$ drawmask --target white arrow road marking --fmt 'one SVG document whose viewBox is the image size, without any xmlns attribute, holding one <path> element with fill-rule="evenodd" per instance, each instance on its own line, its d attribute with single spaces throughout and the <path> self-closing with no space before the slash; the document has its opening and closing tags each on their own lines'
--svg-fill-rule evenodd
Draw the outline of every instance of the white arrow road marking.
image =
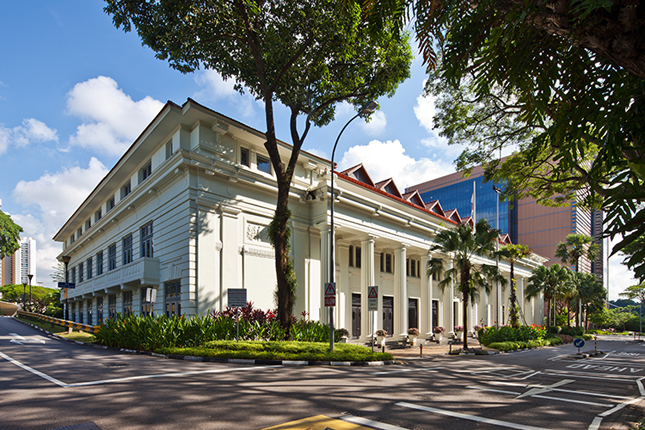
<svg viewBox="0 0 645 430">
<path fill-rule="evenodd" d="M 22 336 L 18 334 L 14 333 L 8 333 L 15 338 L 10 340 L 10 342 L 14 343 L 23 344 L 23 342 L 28 343 L 39 343 L 43 344 L 47 343 L 43 340 L 35 338 L 25 338 Z"/>
<path fill-rule="evenodd" d="M 527 387 L 535 387 L 528 391 L 516 397 L 517 399 L 528 396 L 534 396 L 538 394 L 542 394 L 548 392 L 557 387 L 563 385 L 575 382 L 575 380 L 564 379 L 549 386 L 535 385 L 530 385 Z"/>
</svg>

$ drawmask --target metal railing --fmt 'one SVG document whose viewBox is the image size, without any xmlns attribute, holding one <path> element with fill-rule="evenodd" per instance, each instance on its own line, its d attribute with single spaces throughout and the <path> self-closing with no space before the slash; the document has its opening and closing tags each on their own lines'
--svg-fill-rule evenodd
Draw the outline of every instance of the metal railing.
<svg viewBox="0 0 645 430">
<path fill-rule="evenodd" d="M 95 334 L 99 332 L 101 327 L 84 324 L 79 323 L 67 320 L 55 318 L 45 315 L 36 313 L 21 311 L 17 311 L 17 314 L 24 317 L 32 318 L 40 320 L 65 327 L 92 334 Z"/>
</svg>

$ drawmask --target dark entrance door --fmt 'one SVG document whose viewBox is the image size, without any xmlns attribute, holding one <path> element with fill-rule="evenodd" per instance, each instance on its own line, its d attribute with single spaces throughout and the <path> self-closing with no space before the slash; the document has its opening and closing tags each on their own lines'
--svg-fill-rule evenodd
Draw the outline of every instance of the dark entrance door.
<svg viewBox="0 0 645 430">
<path fill-rule="evenodd" d="M 408 305 L 409 310 L 408 321 L 409 328 L 418 328 L 419 324 L 418 323 L 418 301 L 419 300 L 410 298 L 408 299 L 409 303 L 409 307 Z"/>
<path fill-rule="evenodd" d="M 434 334 L 434 330 L 438 325 L 439 315 L 438 310 L 439 312 L 439 301 L 437 300 L 433 300 L 432 303 L 432 330 Z"/>
<path fill-rule="evenodd" d="M 387 332 L 388 336 L 393 335 L 393 319 L 394 299 L 393 297 L 389 297 L 383 296 L 383 329 Z"/>
<path fill-rule="evenodd" d="M 352 294 L 352 338 L 359 338 L 361 333 L 360 334 L 361 326 L 361 294 Z"/>
</svg>

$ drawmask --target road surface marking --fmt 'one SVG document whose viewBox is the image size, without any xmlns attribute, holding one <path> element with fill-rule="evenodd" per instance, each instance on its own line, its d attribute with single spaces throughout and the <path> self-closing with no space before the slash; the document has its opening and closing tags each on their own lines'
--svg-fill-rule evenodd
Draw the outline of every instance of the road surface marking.
<svg viewBox="0 0 645 430">
<path fill-rule="evenodd" d="M 68 385 L 61 381 L 25 365 L 1 352 L 0 353 L 0 357 L 1 357 L 15 365 L 24 369 L 53 383 L 62 387 L 66 387 Z"/>
<path fill-rule="evenodd" d="M 8 334 L 12 336 L 15 337 L 9 341 L 12 343 L 16 343 L 22 345 L 24 344 L 22 343 L 38 343 L 43 344 L 47 343 L 44 340 L 38 339 L 32 337 L 28 338 L 26 338 L 16 333 L 10 333 Z"/>
<path fill-rule="evenodd" d="M 619 381 L 632 382 L 636 380 L 642 378 L 637 375 L 632 376 L 626 375 L 621 375 L 602 373 L 598 373 L 597 376 L 589 376 L 589 372 L 572 371 L 549 369 L 546 370 L 541 373 L 545 375 L 556 376 L 569 375 L 577 378 L 598 379 L 615 381 Z"/>
<path fill-rule="evenodd" d="M 482 417 L 474 415 L 470 415 L 458 412 L 442 409 L 428 407 L 412 404 L 405 402 L 399 402 L 394 405 L 409 408 L 434 413 L 457 418 L 505 427 L 521 430 L 546 430 L 543 428 L 520 424 Z"/>
<path fill-rule="evenodd" d="M 372 375 L 386 375 L 398 373 L 409 372 L 416 372 L 418 373 L 424 371 L 436 371 L 442 369 L 440 368 L 414 368 L 410 369 L 405 369 L 395 370 L 380 372 L 373 372 L 369 374 Z"/>
<path fill-rule="evenodd" d="M 521 393 L 509 391 L 493 389 L 482 387 L 472 386 L 468 386 L 465 388 L 472 389 L 483 391 L 487 391 L 505 394 L 517 395 Z"/>
<path fill-rule="evenodd" d="M 540 395 L 531 395 L 531 397 L 553 400 L 572 403 L 583 404 L 593 406 L 607 407 L 611 407 L 615 405 L 612 404 L 604 404 L 592 402 L 583 401 L 571 399 L 562 398 Z"/>
<path fill-rule="evenodd" d="M 644 399 L 645 397 L 641 396 L 641 397 L 633 399 L 629 401 L 621 403 L 613 408 L 602 413 L 596 416 L 588 428 L 590 430 L 598 430 L 602 421 L 602 419 L 622 409 L 627 406 L 636 402 Z"/>
<path fill-rule="evenodd" d="M 64 388 L 68 388 L 90 386 L 144 379 L 185 376 L 216 373 L 223 373 L 261 369 L 265 369 L 275 367 L 283 367 L 278 365 L 272 366 L 259 366 L 229 369 L 214 369 L 199 371 L 184 372 L 161 374 L 145 375 L 111 379 L 86 382 L 70 384 L 65 383 L 57 379 L 32 368 L 0 352 L 0 356 L 19 367 L 58 385 Z"/>
<path fill-rule="evenodd" d="M 565 379 L 548 386 L 534 385 L 529 385 L 529 388 L 532 387 L 531 389 L 522 394 L 517 397 L 518 399 L 523 397 L 536 395 L 537 394 L 542 394 L 550 391 L 554 388 L 556 388 L 559 386 L 575 382 L 575 380 Z"/>
<path fill-rule="evenodd" d="M 389 430 L 407 430 L 400 427 L 394 426 L 349 415 L 339 417 L 339 419 L 335 419 L 322 415 L 318 415 L 270 427 L 262 430 L 332 430 L 368 430 L 372 429 Z M 369 428 L 359 424 L 369 425 Z"/>
</svg>

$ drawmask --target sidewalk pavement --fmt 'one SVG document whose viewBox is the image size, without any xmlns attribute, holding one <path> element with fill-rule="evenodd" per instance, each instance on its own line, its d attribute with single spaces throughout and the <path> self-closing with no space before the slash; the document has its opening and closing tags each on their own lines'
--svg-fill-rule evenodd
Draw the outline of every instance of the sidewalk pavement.
<svg viewBox="0 0 645 430">
<path fill-rule="evenodd" d="M 462 348 L 464 344 L 456 344 L 450 345 L 444 342 L 439 343 L 423 340 L 416 345 L 402 348 L 398 347 L 392 348 L 386 346 L 385 351 L 393 355 L 398 360 L 428 359 L 432 359 L 437 356 L 442 356 L 447 355 L 452 350 L 456 350 Z M 497 352 L 497 350 L 482 347 L 476 338 L 468 338 L 468 348 L 481 349 Z M 379 352 L 382 349 L 378 348 Z"/>
</svg>

